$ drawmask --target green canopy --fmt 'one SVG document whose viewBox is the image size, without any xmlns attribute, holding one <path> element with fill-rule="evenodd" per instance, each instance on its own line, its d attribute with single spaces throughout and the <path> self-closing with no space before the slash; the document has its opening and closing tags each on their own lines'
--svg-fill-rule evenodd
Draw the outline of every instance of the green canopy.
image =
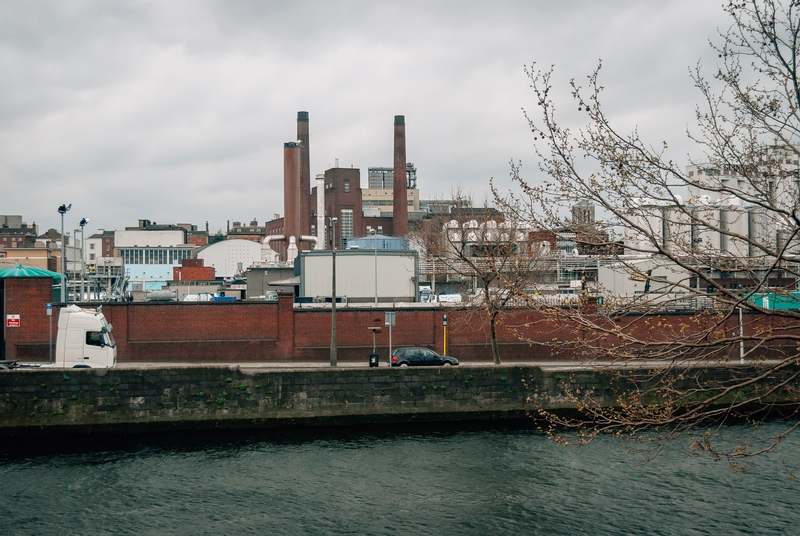
<svg viewBox="0 0 800 536">
<path fill-rule="evenodd" d="M 0 264 L 0 278 L 36 277 L 50 277 L 56 280 L 61 280 L 61 274 L 54 272 L 34 266 L 18 264 Z"/>
</svg>

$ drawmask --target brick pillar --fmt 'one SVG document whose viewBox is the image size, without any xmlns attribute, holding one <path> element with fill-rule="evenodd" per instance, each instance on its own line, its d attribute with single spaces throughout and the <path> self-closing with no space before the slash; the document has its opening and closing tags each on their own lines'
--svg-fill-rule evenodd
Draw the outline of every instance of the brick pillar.
<svg viewBox="0 0 800 536">
<path fill-rule="evenodd" d="M 46 304 L 53 300 L 53 280 L 49 277 L 27 277 L 23 278 L 5 278 L 5 315 L 20 315 L 20 327 L 6 327 L 7 317 L 2 318 L 5 335 L 6 359 L 21 359 L 47 362 L 49 358 L 49 337 L 48 333 L 50 320 L 46 312 Z M 57 317 L 54 312 L 53 321 L 55 331 L 57 324 Z M 53 341 L 55 344 L 55 333 Z M 23 349 L 21 354 L 21 344 Z"/>
<path fill-rule="evenodd" d="M 125 302 L 123 303 L 104 303 L 102 311 L 106 319 L 113 327 L 112 333 L 117 345 L 117 363 L 133 361 L 136 356 L 132 355 L 133 351 L 128 343 L 130 330 L 128 320 L 130 308 L 135 306 L 130 303 Z"/>
<path fill-rule="evenodd" d="M 294 307 L 293 309 L 294 298 L 293 294 L 287 293 L 283 293 L 279 291 L 278 302 L 278 337 L 277 346 L 279 355 L 273 357 L 278 360 L 294 358 L 295 339 L 294 328 Z"/>
</svg>

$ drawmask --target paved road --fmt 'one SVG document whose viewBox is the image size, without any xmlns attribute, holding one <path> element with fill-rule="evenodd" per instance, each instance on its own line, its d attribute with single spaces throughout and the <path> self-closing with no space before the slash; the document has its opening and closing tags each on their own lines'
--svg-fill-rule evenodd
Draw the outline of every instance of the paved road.
<svg viewBox="0 0 800 536">
<path fill-rule="evenodd" d="M 247 362 L 241 363 L 211 362 L 128 362 L 126 363 L 118 363 L 117 368 L 133 369 L 150 368 L 191 367 L 199 366 L 237 368 L 244 370 L 300 370 L 324 368 L 330 368 L 330 364 L 326 362 Z M 634 363 L 598 363 L 592 364 L 568 361 L 540 361 L 512 362 L 504 363 L 500 366 L 512 367 L 519 366 L 539 366 L 546 370 L 580 370 L 603 369 L 644 368 L 669 367 L 669 362 L 652 360 Z M 342 362 L 337 365 L 339 369 L 362 368 L 368 368 L 368 364 L 360 362 Z M 491 362 L 463 362 L 458 366 L 465 367 L 493 366 Z M 736 367 L 742 367 L 738 360 L 727 363 L 727 366 Z M 705 366 L 714 366 L 719 365 L 717 361 L 709 361 Z M 777 361 L 761 362 L 762 365 L 777 363 Z M 382 361 L 380 368 L 388 367 L 386 363 Z M 748 362 L 743 366 L 751 366 L 753 362 Z M 694 363 L 695 367 L 702 363 Z"/>
</svg>

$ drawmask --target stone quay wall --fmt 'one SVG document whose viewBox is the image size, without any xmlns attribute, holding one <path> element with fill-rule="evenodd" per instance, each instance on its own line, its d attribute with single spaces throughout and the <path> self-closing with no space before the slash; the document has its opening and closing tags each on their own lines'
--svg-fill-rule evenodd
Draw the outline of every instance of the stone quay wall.
<svg viewBox="0 0 800 536">
<path fill-rule="evenodd" d="M 626 380 L 613 373 L 589 370 L 549 371 L 536 367 L 506 365 L 498 366 L 408 368 L 327 368 L 296 370 L 268 370 L 223 366 L 104 369 L 35 369 L 0 372 L 0 437 L 92 431 L 133 433 L 166 430 L 226 428 L 252 428 L 294 425 L 325 425 L 367 423 L 512 419 L 535 417 L 537 409 L 568 412 L 576 407 L 566 392 L 588 393 L 606 407 L 617 404 L 620 389 L 626 389 Z M 743 372 L 742 368 L 704 369 L 701 380 L 688 376 L 686 381 L 727 382 Z M 764 380 L 774 384 L 795 370 Z M 790 394 L 779 392 L 773 396 L 790 402 Z M 630 373 L 642 376 L 642 370 Z"/>
</svg>

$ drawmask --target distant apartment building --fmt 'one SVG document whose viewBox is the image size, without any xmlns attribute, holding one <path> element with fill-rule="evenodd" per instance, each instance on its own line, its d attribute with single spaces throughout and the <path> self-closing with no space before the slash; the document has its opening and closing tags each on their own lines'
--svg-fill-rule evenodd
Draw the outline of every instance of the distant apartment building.
<svg viewBox="0 0 800 536">
<path fill-rule="evenodd" d="M 237 239 L 241 239 L 253 241 L 260 244 L 266 235 L 266 229 L 265 225 L 259 226 L 258 221 L 254 218 L 249 224 L 238 221 L 234 221 L 232 225 L 228 230 L 227 235 L 227 240 Z"/>
<path fill-rule="evenodd" d="M 98 232 L 85 239 L 85 259 L 87 263 L 95 263 L 99 259 L 105 257 L 114 257 L 114 231 L 109 231 L 99 228 Z"/>
<path fill-rule="evenodd" d="M 114 231 L 114 244 L 117 255 L 123 259 L 125 275 L 129 279 L 128 289 L 135 292 L 161 289 L 166 282 L 173 280 L 173 268 L 180 267 L 183 260 L 192 258 L 196 245 L 187 244 L 188 233 L 193 226 L 186 224 L 175 225 L 171 224 L 159 224 L 145 220 L 139 220 L 139 226 Z"/>
<path fill-rule="evenodd" d="M 209 242 L 209 234 L 207 228 L 205 231 L 197 230 L 197 226 L 192 226 L 193 230 L 187 231 L 187 244 L 193 245 L 197 247 L 201 247 L 207 245 Z"/>
<path fill-rule="evenodd" d="M 6 248 L 0 247 L 0 259 L 6 263 L 22 264 L 41 268 L 56 272 L 60 271 L 60 262 L 61 254 L 60 249 L 56 248 L 52 242 L 47 245 L 41 245 L 34 247 L 18 247 Z"/>
<path fill-rule="evenodd" d="M 20 215 L 0 215 L 0 257 L 6 262 L 31 265 L 57 272 L 60 268 L 60 245 L 61 235 L 53 229 L 47 232 L 55 234 L 39 237 L 38 226 L 34 223 L 30 225 L 26 223 Z"/>
<path fill-rule="evenodd" d="M 0 215 L 0 246 L 7 248 L 14 248 L 21 247 L 30 248 L 35 247 L 38 232 L 38 228 L 36 224 L 29 225 L 22 221 L 22 216 L 16 215 Z"/>
</svg>

